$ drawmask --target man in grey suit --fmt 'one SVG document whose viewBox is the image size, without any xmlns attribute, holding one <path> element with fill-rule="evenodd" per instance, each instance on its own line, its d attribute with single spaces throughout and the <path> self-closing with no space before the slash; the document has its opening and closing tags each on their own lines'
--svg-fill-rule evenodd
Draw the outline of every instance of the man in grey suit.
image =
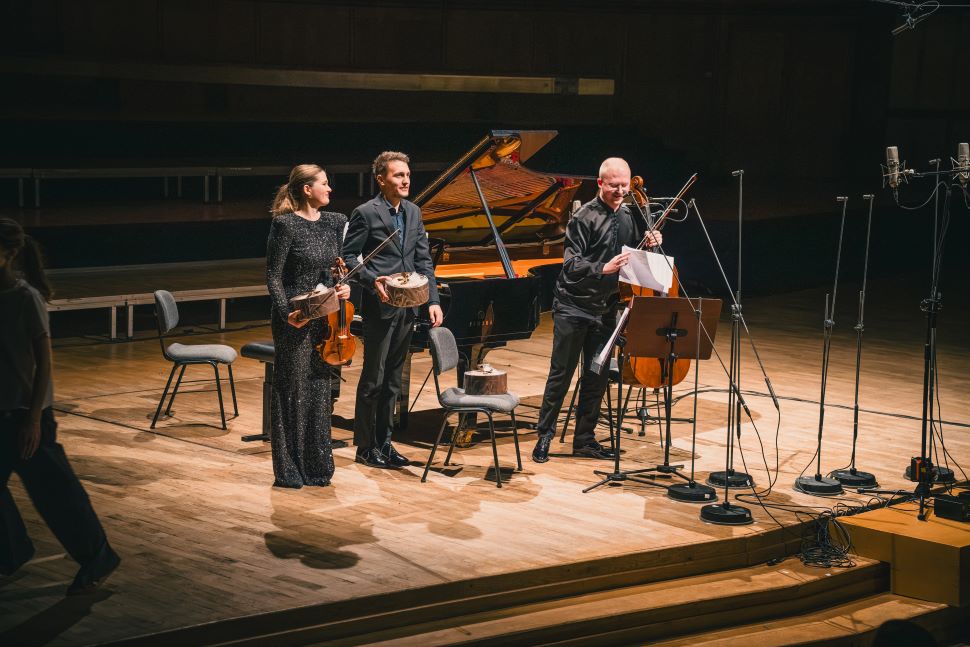
<svg viewBox="0 0 970 647">
<path fill-rule="evenodd" d="M 387 304 L 388 297 L 384 287 L 389 275 L 404 271 L 421 273 L 429 279 L 429 312 L 433 327 L 441 324 L 443 316 L 439 303 L 429 245 L 419 207 L 406 199 L 410 189 L 409 157 L 401 152 L 384 151 L 373 162 L 373 172 L 381 194 L 356 208 L 351 215 L 343 246 L 343 258 L 351 270 L 389 235 L 398 230 L 393 243 L 386 246 L 358 273 L 356 279 L 363 292 L 362 304 L 364 360 L 356 395 L 354 427 L 354 442 L 357 447 L 356 462 L 373 467 L 400 468 L 410 463 L 390 444 L 394 406 L 401 392 L 402 372 L 413 330 L 416 308 L 398 308 Z"/>
</svg>

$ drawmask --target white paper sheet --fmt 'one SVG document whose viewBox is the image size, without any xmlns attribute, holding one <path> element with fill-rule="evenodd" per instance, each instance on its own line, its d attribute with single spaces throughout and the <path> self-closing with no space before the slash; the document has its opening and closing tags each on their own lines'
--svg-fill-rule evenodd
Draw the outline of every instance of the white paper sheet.
<svg viewBox="0 0 970 647">
<path fill-rule="evenodd" d="M 635 249 L 624 245 L 621 252 L 629 253 L 629 263 L 620 269 L 620 279 L 625 282 L 665 293 L 669 292 L 673 283 L 673 274 L 674 258 L 653 252 Z"/>
</svg>

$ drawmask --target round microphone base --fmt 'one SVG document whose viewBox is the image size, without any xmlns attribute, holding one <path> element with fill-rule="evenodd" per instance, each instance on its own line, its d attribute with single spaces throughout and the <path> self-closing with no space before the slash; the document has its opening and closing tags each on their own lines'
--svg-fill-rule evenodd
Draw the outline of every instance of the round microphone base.
<svg viewBox="0 0 970 647">
<path fill-rule="evenodd" d="M 841 483 L 836 479 L 817 476 L 810 477 L 801 477 L 795 480 L 794 489 L 801 492 L 815 496 L 829 496 L 843 494 L 843 489 Z"/>
<path fill-rule="evenodd" d="M 732 469 L 728 471 L 721 471 L 711 472 L 707 480 L 708 484 L 715 487 L 724 487 L 726 484 L 728 488 L 746 488 L 754 486 L 753 478 L 747 473 L 737 471 Z"/>
<path fill-rule="evenodd" d="M 714 489 L 706 485 L 695 483 L 673 484 L 667 488 L 667 493 L 670 498 L 680 502 L 697 503 L 704 503 L 716 500 L 716 494 Z"/>
<path fill-rule="evenodd" d="M 700 519 L 706 522 L 719 525 L 744 525 L 754 523 L 749 509 L 741 506 L 729 504 L 726 500 L 725 502 L 712 504 L 704 506 L 701 510 Z"/>
<path fill-rule="evenodd" d="M 837 480 L 842 486 L 850 488 L 869 487 L 879 486 L 876 477 L 870 473 L 851 468 L 852 469 L 844 469 L 834 470 L 830 475 L 833 479 Z"/>
</svg>

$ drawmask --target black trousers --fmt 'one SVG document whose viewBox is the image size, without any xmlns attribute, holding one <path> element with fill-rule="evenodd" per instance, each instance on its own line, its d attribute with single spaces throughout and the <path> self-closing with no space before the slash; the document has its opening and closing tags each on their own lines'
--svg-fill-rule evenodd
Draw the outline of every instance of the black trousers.
<svg viewBox="0 0 970 647">
<path fill-rule="evenodd" d="M 391 440 L 394 408 L 402 388 L 402 373 L 413 331 L 415 315 L 412 308 L 397 308 L 390 318 L 381 319 L 379 307 L 369 307 L 365 303 L 365 310 L 363 327 L 364 360 L 356 395 L 354 427 L 354 442 L 359 451 L 380 447 Z M 365 293 L 364 299 L 374 299 L 376 305 L 376 298 Z"/>
<path fill-rule="evenodd" d="M 591 361 L 601 350 L 615 328 L 613 315 L 604 315 L 603 321 L 587 320 L 554 314 L 554 334 L 550 368 L 544 392 L 537 429 L 540 436 L 554 436 L 562 405 L 581 355 L 584 361 L 575 416 L 576 423 L 573 438 L 573 447 L 580 447 L 595 440 L 595 429 L 599 416 L 603 396 L 608 385 L 608 369 L 599 376 L 590 370 Z"/>
<path fill-rule="evenodd" d="M 93 562 L 107 546 L 107 540 L 99 520 L 82 485 L 71 468 L 62 446 L 56 442 L 56 423 L 52 410 L 44 409 L 42 417 L 42 439 L 37 452 L 26 461 L 19 458 L 18 432 L 28 415 L 26 409 L 0 413 L 0 572 L 8 573 L 33 555 L 33 546 L 8 487 L 8 482 L 12 471 L 17 473 L 34 505 L 51 530 L 72 558 L 83 566 Z"/>
</svg>

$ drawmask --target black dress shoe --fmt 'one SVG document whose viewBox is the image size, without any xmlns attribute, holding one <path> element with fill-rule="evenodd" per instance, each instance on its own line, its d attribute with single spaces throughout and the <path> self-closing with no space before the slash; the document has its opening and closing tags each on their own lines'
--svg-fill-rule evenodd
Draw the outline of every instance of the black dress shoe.
<svg viewBox="0 0 970 647">
<path fill-rule="evenodd" d="M 384 447 L 381 453 L 382 457 L 388 465 L 388 466 L 398 468 L 410 465 L 410 461 L 402 455 L 388 442 Z"/>
<path fill-rule="evenodd" d="M 362 451 L 358 450 L 355 459 L 356 462 L 370 467 L 381 468 L 386 468 L 390 467 L 378 448 L 374 448 Z"/>
<path fill-rule="evenodd" d="M 552 436 L 540 436 L 532 453 L 532 460 L 537 463 L 544 463 L 549 460 L 548 455 L 552 438 Z"/>
<path fill-rule="evenodd" d="M 121 561 L 120 557 L 105 543 L 97 558 L 90 563 L 81 567 L 67 591 L 67 595 L 72 596 L 90 593 L 97 589 L 119 565 Z"/>
<path fill-rule="evenodd" d="M 614 452 L 611 448 L 605 447 L 594 441 L 580 447 L 573 447 L 573 456 L 581 456 L 599 459 L 613 459 L 615 456 Z"/>
</svg>

